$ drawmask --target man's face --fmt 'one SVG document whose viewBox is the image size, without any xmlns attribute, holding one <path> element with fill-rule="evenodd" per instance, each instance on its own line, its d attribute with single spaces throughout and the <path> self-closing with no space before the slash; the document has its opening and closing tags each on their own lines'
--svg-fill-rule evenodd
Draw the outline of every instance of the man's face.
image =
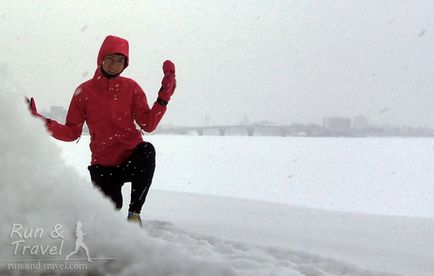
<svg viewBox="0 0 434 276">
<path fill-rule="evenodd" d="M 125 58 L 123 55 L 117 54 L 111 54 L 106 56 L 105 56 L 102 63 L 102 67 L 105 72 L 111 75 L 115 75 L 119 74 L 123 71 L 125 64 Z"/>
</svg>

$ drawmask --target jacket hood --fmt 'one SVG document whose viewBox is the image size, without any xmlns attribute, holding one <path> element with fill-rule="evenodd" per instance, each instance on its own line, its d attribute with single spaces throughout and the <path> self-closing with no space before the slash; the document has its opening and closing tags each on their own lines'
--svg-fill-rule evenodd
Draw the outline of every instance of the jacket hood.
<svg viewBox="0 0 434 276">
<path fill-rule="evenodd" d="M 126 57 L 124 70 L 128 66 L 129 62 L 129 44 L 127 40 L 122 38 L 111 35 L 108 35 L 104 40 L 102 44 L 98 54 L 97 63 L 98 67 L 101 67 L 104 57 L 110 54 L 121 54 L 125 56 Z"/>
</svg>

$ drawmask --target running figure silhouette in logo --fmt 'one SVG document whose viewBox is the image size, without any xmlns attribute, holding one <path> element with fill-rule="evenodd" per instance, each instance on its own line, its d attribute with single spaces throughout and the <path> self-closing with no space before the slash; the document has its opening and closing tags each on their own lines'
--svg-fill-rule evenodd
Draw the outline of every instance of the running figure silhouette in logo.
<svg viewBox="0 0 434 276">
<path fill-rule="evenodd" d="M 68 255 L 65 260 L 66 261 L 73 255 L 78 253 L 78 251 L 80 248 L 80 247 L 84 249 L 87 257 L 88 262 L 94 262 L 90 259 L 89 252 L 87 245 L 84 243 L 84 239 L 83 239 L 86 234 L 87 233 L 83 233 L 82 228 L 82 223 L 81 221 L 77 221 L 76 228 L 76 236 L 77 238 L 75 244 L 75 250 Z"/>
</svg>

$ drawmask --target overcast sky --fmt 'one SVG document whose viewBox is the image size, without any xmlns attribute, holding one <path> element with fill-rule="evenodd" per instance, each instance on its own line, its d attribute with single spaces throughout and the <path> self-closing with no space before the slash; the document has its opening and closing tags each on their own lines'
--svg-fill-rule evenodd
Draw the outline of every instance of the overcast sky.
<svg viewBox="0 0 434 276">
<path fill-rule="evenodd" d="M 50 105 L 68 106 L 75 88 L 93 75 L 100 43 L 110 33 L 130 40 L 130 66 L 122 75 L 134 78 L 146 92 L 150 104 L 155 100 L 162 76 L 161 65 L 165 59 L 172 59 L 177 67 L 178 86 L 163 123 L 178 125 L 203 125 L 207 115 L 212 123 L 227 124 L 238 124 L 246 115 L 251 122 L 265 120 L 280 124 L 301 123 L 321 123 L 322 118 L 328 116 L 366 116 L 375 124 L 403 124 L 434 127 L 434 0 L 378 0 L 270 1 L 266 0 L 246 1 L 171 0 L 163 1 L 31 1 L 1 0 L 0 4 L 1 60 L 26 95 L 35 97 L 40 109 L 48 109 Z"/>
</svg>

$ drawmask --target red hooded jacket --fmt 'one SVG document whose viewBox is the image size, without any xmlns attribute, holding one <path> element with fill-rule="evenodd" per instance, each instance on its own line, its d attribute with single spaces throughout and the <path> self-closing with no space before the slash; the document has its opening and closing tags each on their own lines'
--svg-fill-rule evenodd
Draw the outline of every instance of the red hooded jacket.
<svg viewBox="0 0 434 276">
<path fill-rule="evenodd" d="M 129 58 L 128 41 L 114 36 L 108 36 L 104 41 L 99 52 L 97 62 L 98 66 L 93 78 L 80 85 L 76 90 L 72 98 L 67 114 L 65 126 L 53 120 L 49 121 L 48 128 L 54 138 L 64 141 L 73 141 L 80 137 L 84 121 L 88 126 L 91 137 L 90 149 L 92 153 L 91 165 L 114 166 L 119 165 L 131 155 L 137 145 L 143 141 L 140 129 L 137 128 L 135 123 L 147 132 L 152 132 L 156 127 L 166 111 L 166 107 L 155 102 L 150 109 L 144 91 L 134 80 L 119 76 L 109 79 L 102 73 L 102 62 L 104 57 L 109 54 L 123 54 L 126 58 L 125 69 L 128 65 Z"/>
</svg>

